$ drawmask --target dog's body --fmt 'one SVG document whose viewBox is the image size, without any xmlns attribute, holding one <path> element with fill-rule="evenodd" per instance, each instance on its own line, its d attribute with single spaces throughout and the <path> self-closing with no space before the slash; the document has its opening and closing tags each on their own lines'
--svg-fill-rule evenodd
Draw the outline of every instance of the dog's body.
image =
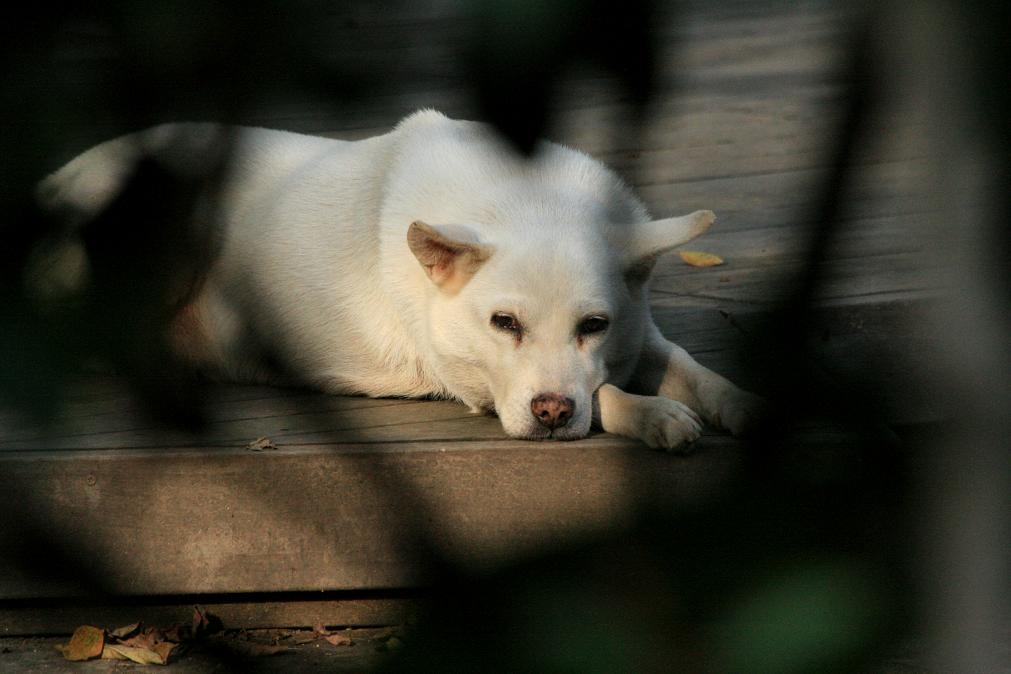
<svg viewBox="0 0 1011 674">
<path fill-rule="evenodd" d="M 227 379 L 275 383 L 282 376 L 336 394 L 457 398 L 475 410 L 496 410 L 508 435 L 529 438 L 586 436 L 594 419 L 606 431 L 640 438 L 653 447 L 676 448 L 698 437 L 700 416 L 737 434 L 754 414 L 758 400 L 700 365 L 662 336 L 652 321 L 647 300 L 648 277 L 657 256 L 703 232 L 714 219 L 708 211 L 652 222 L 641 203 L 614 174 L 586 155 L 544 142 L 531 161 L 516 156 L 483 125 L 452 120 L 429 110 L 408 117 L 388 134 L 352 143 L 260 129 L 240 130 L 220 203 L 222 248 L 198 296 L 176 319 L 173 338 L 182 353 L 203 369 Z M 179 139 L 214 134 L 213 126 L 166 126 L 106 143 L 83 154 L 42 183 L 45 206 L 94 213 L 116 192 L 132 153 L 176 153 Z M 624 392 L 630 384 L 646 396 Z"/>
</svg>

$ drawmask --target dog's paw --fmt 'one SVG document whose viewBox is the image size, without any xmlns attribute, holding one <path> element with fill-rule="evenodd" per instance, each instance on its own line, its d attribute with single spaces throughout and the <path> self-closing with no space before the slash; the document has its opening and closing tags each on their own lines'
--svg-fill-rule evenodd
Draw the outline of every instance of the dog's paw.
<svg viewBox="0 0 1011 674">
<path fill-rule="evenodd" d="M 689 451 L 692 443 L 700 437 L 702 430 L 702 421 L 692 409 L 680 402 L 662 397 L 651 397 L 644 400 L 641 409 L 638 431 L 639 438 L 651 448 L 683 452 Z"/>
<path fill-rule="evenodd" d="M 749 437 L 754 435 L 768 417 L 770 412 L 769 403 L 762 397 L 738 389 L 721 405 L 719 415 L 719 425 L 736 437 Z"/>
</svg>

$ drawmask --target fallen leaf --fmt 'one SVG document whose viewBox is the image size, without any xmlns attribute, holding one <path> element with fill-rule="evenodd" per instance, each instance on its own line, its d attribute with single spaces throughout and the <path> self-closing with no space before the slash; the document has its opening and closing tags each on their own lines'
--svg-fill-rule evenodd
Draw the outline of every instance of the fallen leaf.
<svg viewBox="0 0 1011 674">
<path fill-rule="evenodd" d="M 111 648 L 111 643 L 104 646 L 101 658 L 107 660 L 130 660 L 126 656 Z"/>
<path fill-rule="evenodd" d="M 260 437 L 246 445 L 249 450 L 255 451 L 276 450 L 277 446 L 267 437 Z"/>
<path fill-rule="evenodd" d="M 192 632 L 192 626 L 176 624 L 169 628 L 163 630 L 163 636 L 165 641 L 180 643 L 190 640 Z"/>
<path fill-rule="evenodd" d="M 349 634 L 343 633 L 334 633 L 321 637 L 334 646 L 351 646 L 353 642 Z"/>
<path fill-rule="evenodd" d="M 125 639 L 130 637 L 140 630 L 141 626 L 140 622 L 117 628 L 108 632 L 108 636 L 121 640 Z"/>
<path fill-rule="evenodd" d="M 270 640 L 271 643 L 278 643 L 279 641 L 291 638 L 293 632 L 289 629 L 269 628 L 262 628 L 257 630 L 258 634 L 263 637 Z"/>
<path fill-rule="evenodd" d="M 695 267 L 710 267 L 724 264 L 724 260 L 719 256 L 709 253 L 698 251 L 679 251 L 679 255 L 685 263 Z"/>
<path fill-rule="evenodd" d="M 167 664 L 172 653 L 179 644 L 168 642 L 162 642 L 155 645 L 153 650 L 162 657 L 163 662 Z"/>
<path fill-rule="evenodd" d="M 215 633 L 223 629 L 223 626 L 220 618 L 208 612 L 199 605 L 195 605 L 191 629 L 190 638 L 197 639 L 201 638 L 207 635 Z"/>
<path fill-rule="evenodd" d="M 122 644 L 107 644 L 104 649 L 103 654 L 103 658 L 110 659 L 126 659 L 141 664 L 166 664 L 167 658 L 157 651 L 144 648 L 127 646 Z M 109 652 L 109 657 L 106 656 L 106 652 Z"/>
<path fill-rule="evenodd" d="M 162 630 L 156 627 L 146 627 L 141 632 L 130 637 L 119 641 L 120 644 L 130 647 L 152 650 L 155 645 L 166 640 L 165 636 Z"/>
<path fill-rule="evenodd" d="M 84 625 L 76 629 L 67 645 L 57 647 L 66 659 L 72 661 L 82 661 L 100 657 L 103 651 L 105 636 L 104 630 L 92 626 Z"/>
<path fill-rule="evenodd" d="M 200 634 L 202 630 L 206 628 L 209 623 L 205 611 L 199 606 L 195 604 L 192 620 L 192 632 L 195 636 Z"/>
</svg>

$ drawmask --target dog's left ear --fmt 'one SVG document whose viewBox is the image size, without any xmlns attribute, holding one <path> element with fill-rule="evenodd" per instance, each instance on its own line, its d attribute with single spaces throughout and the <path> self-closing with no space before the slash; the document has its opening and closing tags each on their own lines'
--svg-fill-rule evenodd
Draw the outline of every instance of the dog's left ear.
<svg viewBox="0 0 1011 674">
<path fill-rule="evenodd" d="M 704 210 L 694 212 L 688 215 L 656 220 L 636 226 L 626 252 L 625 265 L 625 277 L 631 283 L 638 283 L 647 280 L 658 257 L 676 247 L 693 239 L 706 231 L 716 219 L 712 211 Z"/>
<path fill-rule="evenodd" d="M 488 259 L 494 250 L 491 246 L 479 243 L 477 235 L 466 227 L 450 225 L 435 227 L 420 221 L 415 221 L 410 225 L 407 235 L 407 241 L 411 251 L 418 260 L 433 283 L 446 293 L 453 294 L 459 291 Z"/>
</svg>

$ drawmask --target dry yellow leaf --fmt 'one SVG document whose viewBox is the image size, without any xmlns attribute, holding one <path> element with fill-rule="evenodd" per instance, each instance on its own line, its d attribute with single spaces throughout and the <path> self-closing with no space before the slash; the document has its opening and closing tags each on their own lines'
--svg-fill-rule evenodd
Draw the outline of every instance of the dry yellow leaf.
<svg viewBox="0 0 1011 674">
<path fill-rule="evenodd" d="M 162 658 L 163 663 L 167 664 L 171 656 L 172 652 L 179 644 L 168 642 L 160 642 L 151 648 Z"/>
<path fill-rule="evenodd" d="M 104 659 L 127 659 L 140 664 L 159 664 L 163 665 L 167 663 L 167 654 L 163 654 L 150 649 L 126 646 L 121 644 L 107 644 L 102 655 Z"/>
<path fill-rule="evenodd" d="M 698 251 L 679 251 L 680 256 L 684 262 L 692 266 L 699 267 L 710 267 L 724 264 L 724 260 L 719 256 L 709 253 Z"/>
<path fill-rule="evenodd" d="M 67 660 L 76 661 L 88 660 L 99 657 L 102 653 L 104 644 L 104 630 L 91 626 L 86 625 L 76 628 L 68 644 L 64 646 L 57 646 Z"/>
<path fill-rule="evenodd" d="M 101 656 L 102 659 L 107 660 L 129 660 L 129 658 L 119 652 L 118 650 L 111 648 L 111 643 L 104 646 Z"/>
<path fill-rule="evenodd" d="M 267 437 L 260 437 L 247 444 L 247 448 L 253 451 L 276 450 L 277 446 Z"/>
<path fill-rule="evenodd" d="M 108 633 L 109 636 L 119 640 L 123 640 L 130 637 L 140 630 L 141 624 L 138 622 L 111 630 Z"/>
</svg>

